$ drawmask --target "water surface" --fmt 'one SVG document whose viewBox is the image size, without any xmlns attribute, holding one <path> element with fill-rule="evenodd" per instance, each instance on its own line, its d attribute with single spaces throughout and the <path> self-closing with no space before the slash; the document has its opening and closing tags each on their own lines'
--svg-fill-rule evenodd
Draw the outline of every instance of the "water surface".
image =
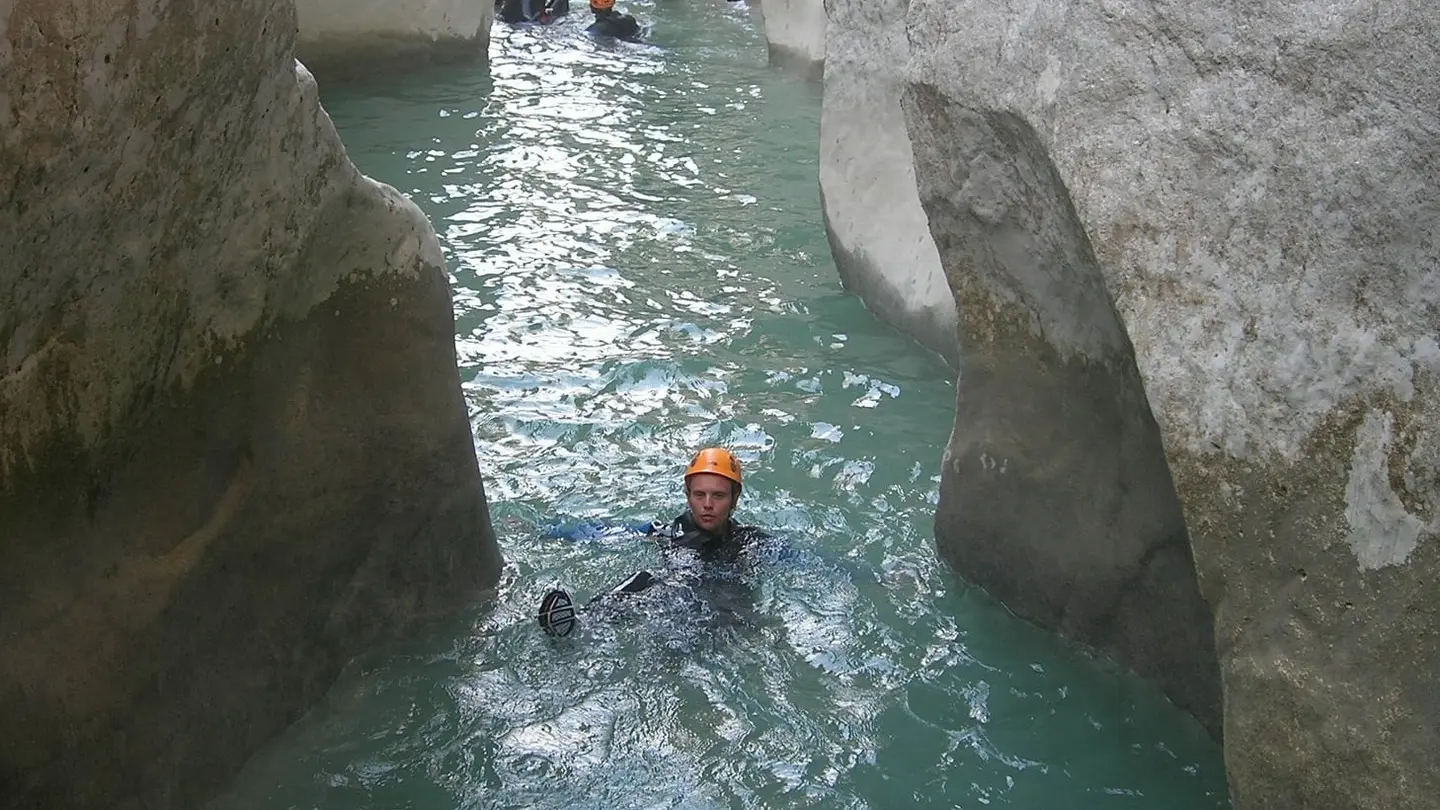
<svg viewBox="0 0 1440 810">
<path fill-rule="evenodd" d="M 652 27 L 653 46 L 600 45 L 579 32 L 587 18 L 554 29 L 496 30 L 490 65 L 428 70 L 323 92 L 323 99 L 360 169 L 410 194 L 435 221 L 452 271 L 459 357 L 483 474 L 508 566 L 495 602 L 358 663 L 317 709 L 253 761 L 217 808 L 953 808 L 1225 808 L 1220 752 L 1196 726 L 1144 684 L 1086 660 L 963 585 L 935 560 L 931 528 L 940 455 L 953 416 L 954 384 L 944 363 L 876 322 L 838 283 L 823 233 L 816 189 L 819 87 L 767 67 L 757 9 L 716 1 L 630 4 Z M 654 547 L 627 535 L 603 535 L 583 542 L 543 537 L 551 519 L 671 517 L 682 504 L 679 476 L 691 452 L 710 443 L 732 446 L 747 466 L 741 518 L 773 528 L 777 543 L 758 554 L 742 583 L 755 620 L 736 624 L 679 600 L 651 599 L 561 641 L 541 635 L 531 616 L 541 593 L 560 582 L 584 598 L 642 567 L 663 570 Z"/>
</svg>

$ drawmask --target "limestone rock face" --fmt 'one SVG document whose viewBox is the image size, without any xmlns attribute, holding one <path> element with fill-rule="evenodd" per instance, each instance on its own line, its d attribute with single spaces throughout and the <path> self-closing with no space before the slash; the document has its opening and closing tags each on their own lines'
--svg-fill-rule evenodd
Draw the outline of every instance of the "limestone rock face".
<svg viewBox="0 0 1440 810">
<path fill-rule="evenodd" d="M 948 452 L 936 535 L 951 556 L 986 572 L 1028 556 L 1033 563 L 1000 579 L 1062 600 L 1133 532 L 1099 533 L 1099 516 L 1076 511 L 1087 473 L 1123 483 L 1099 487 L 1092 510 L 1154 538 L 1178 528 L 1164 507 L 1165 471 L 1154 459 L 1146 410 L 1153 410 L 1188 531 L 1202 591 L 1213 611 L 1223 688 L 1226 759 L 1236 808 L 1432 808 L 1440 786 L 1435 730 L 1440 727 L 1440 540 L 1440 196 L 1440 49 L 1440 5 L 1414 0 L 1372 6 L 1313 0 L 1222 5 L 1139 2 L 1006 4 L 989 0 L 914 0 L 908 14 L 912 80 L 904 98 L 922 199 L 961 313 L 961 407 Z M 1137 570 L 1146 589 L 1151 567 L 1182 568 L 1179 549 L 1159 542 Z"/>
<path fill-rule="evenodd" d="M 956 308 L 917 194 L 910 143 L 899 101 L 909 49 L 905 31 L 906 0 L 831 0 L 829 13 L 820 140 L 820 186 L 827 233 L 836 267 L 844 285 L 859 296 L 879 318 L 946 358 L 954 366 L 957 362 Z"/>
<path fill-rule="evenodd" d="M 485 58 L 496 5 L 490 0 L 295 0 L 299 30 L 297 55 L 311 69 L 326 76 L 378 69 L 393 69 L 397 61 L 418 62 Z"/>
<path fill-rule="evenodd" d="M 978 110 L 955 103 L 931 84 L 914 84 L 904 91 L 921 197 L 959 309 L 961 363 L 955 427 L 945 454 L 935 532 L 940 551 L 956 569 L 1029 619 L 1106 650 L 1159 681 L 1174 700 L 1218 733 L 1220 725 L 1220 692 L 1210 615 L 1198 589 L 1184 520 L 1129 340 L 1109 300 L 1102 270 L 1045 148 L 1028 124 L 1010 111 Z"/>
<path fill-rule="evenodd" d="M 314 83 L 293 58 L 294 8 L 287 0 L 54 1 L 20 0 L 0 6 L 0 433 L 0 639 L 0 808 L 174 808 L 194 806 L 233 774 L 247 756 L 322 695 L 350 656 L 473 600 L 497 578 L 500 565 L 458 379 L 450 299 L 437 240 L 422 213 L 399 194 L 358 174 L 317 100 Z"/>
<path fill-rule="evenodd" d="M 826 12 L 824 0 L 760 0 L 771 62 L 800 70 L 818 76 L 822 73 L 826 54 Z"/>
</svg>

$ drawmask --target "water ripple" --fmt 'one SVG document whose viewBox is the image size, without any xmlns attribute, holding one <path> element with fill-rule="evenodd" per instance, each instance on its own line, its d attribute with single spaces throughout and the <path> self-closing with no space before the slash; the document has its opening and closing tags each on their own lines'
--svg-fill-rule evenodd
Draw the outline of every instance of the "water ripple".
<svg viewBox="0 0 1440 810">
<path fill-rule="evenodd" d="M 583 18 L 545 29 L 496 29 L 489 70 L 447 68 L 326 93 L 325 101 L 361 169 L 411 194 L 436 222 L 452 272 L 459 362 L 493 515 L 509 563 L 495 602 L 359 664 L 316 710 L 253 762 L 218 808 L 773 808 L 1017 807 L 1210 809 L 1227 806 L 1218 749 L 1150 688 L 1081 658 L 956 580 L 935 558 L 930 533 L 954 392 L 945 366 L 879 324 L 835 281 L 816 197 L 817 88 L 765 67 L 765 46 L 746 4 L 656 2 L 627 5 L 654 24 L 654 46 L 603 46 L 582 34 Z M 729 444 L 747 465 L 743 516 L 773 529 L 776 541 L 757 550 L 744 570 L 700 588 L 669 586 L 585 616 L 575 638 L 551 640 L 536 629 L 531 611 L 544 589 L 562 582 L 584 600 L 640 568 L 664 570 L 654 547 L 612 532 L 581 542 L 547 538 L 539 528 L 555 518 L 647 519 L 675 512 L 683 460 L 702 443 Z"/>
</svg>

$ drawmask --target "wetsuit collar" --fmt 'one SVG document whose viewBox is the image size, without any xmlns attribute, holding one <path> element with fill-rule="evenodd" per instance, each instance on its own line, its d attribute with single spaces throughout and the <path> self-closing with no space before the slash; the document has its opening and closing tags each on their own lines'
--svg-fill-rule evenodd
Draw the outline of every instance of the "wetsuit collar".
<svg viewBox="0 0 1440 810">
<path fill-rule="evenodd" d="M 728 518 L 721 533 L 712 532 L 701 528 L 695 521 L 692 513 L 687 509 L 677 520 L 682 534 L 699 533 L 716 540 L 724 540 L 734 535 L 737 525 L 733 518 Z"/>
</svg>

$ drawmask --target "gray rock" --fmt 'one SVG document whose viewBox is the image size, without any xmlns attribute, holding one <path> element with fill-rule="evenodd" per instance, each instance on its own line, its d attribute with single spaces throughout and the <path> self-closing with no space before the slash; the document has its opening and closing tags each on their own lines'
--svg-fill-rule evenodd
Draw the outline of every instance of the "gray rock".
<svg viewBox="0 0 1440 810">
<path fill-rule="evenodd" d="M 0 639 L 0 808 L 173 808 L 194 806 L 232 775 L 247 756 L 319 698 L 351 656 L 476 600 L 500 569 L 456 368 L 450 298 L 438 243 L 421 211 L 395 191 L 358 174 L 317 100 L 314 83 L 292 58 L 294 10 L 287 0 L 241 0 L 197 6 L 106 0 L 88 3 L 23 3 L 0 6 L 0 303 Z"/>
<path fill-rule="evenodd" d="M 817 77 L 823 74 L 826 51 L 825 33 L 826 29 L 826 12 L 824 0 L 760 0 L 759 5 L 763 18 L 771 63 L 799 71 Z"/>
<path fill-rule="evenodd" d="M 1160 683 L 1172 698 L 1216 733 L 1220 732 L 1220 691 L 1210 614 L 1197 586 L 1185 524 L 1129 341 L 1109 299 L 1101 268 L 1055 169 L 1033 128 L 1013 113 L 962 106 L 931 85 L 910 85 L 904 93 L 920 193 L 959 310 L 961 367 L 955 426 L 944 456 L 936 532 L 939 551 L 956 569 L 1027 618 L 1109 652 Z"/>
<path fill-rule="evenodd" d="M 370 72 L 385 72 L 409 65 L 485 59 L 496 5 L 490 0 L 295 0 L 298 23 L 297 56 L 315 73 L 325 78 L 347 78 Z"/>
<path fill-rule="evenodd" d="M 1113 470 L 1117 453 L 1096 455 L 1090 467 L 1073 457 L 1100 451 L 1085 435 L 1111 409 L 1111 435 L 1122 443 L 1146 432 L 1137 382 L 1124 383 L 1127 336 L 1185 516 L 1202 591 L 1213 611 L 1223 687 L 1226 761 L 1236 808 L 1432 808 L 1440 787 L 1437 615 L 1440 611 L 1440 473 L 1437 338 L 1440 328 L 1440 210 L 1434 186 L 1440 171 L 1439 5 L 1415 0 L 1370 7 L 1317 0 L 1224 6 L 1149 2 L 1002 4 L 987 0 L 914 0 L 907 19 L 915 84 L 906 94 L 922 197 L 962 314 L 962 409 L 947 464 L 938 540 L 955 557 L 994 555 L 996 546 L 1028 543 L 1045 499 L 1017 500 L 1035 481 Z M 1048 593 L 1068 594 L 1049 572 L 1117 542 L 1101 532 L 1076 530 L 1064 535 L 1092 552 L 1052 544 L 1028 571 L 1008 575 Z M 1015 523 L 989 517 L 993 532 L 968 535 L 963 518 L 996 489 L 995 474 L 973 474 L 984 457 L 1022 477 L 1014 491 Z M 1139 497 L 1158 500 L 1160 469 L 1125 467 L 1112 480 L 1149 482 Z M 1128 405 L 1096 408 L 1105 389 Z M 1114 498 L 1096 497 L 1097 513 L 1114 507 Z M 1122 331 L 1104 314 L 1111 301 Z"/>
<path fill-rule="evenodd" d="M 832 254 L 843 285 L 858 295 L 877 317 L 946 358 L 953 367 L 957 362 L 956 308 L 918 197 L 909 137 L 898 101 L 909 51 L 904 22 L 907 0 L 831 0 L 829 18 L 820 141 L 820 185 L 823 211 Z"/>
<path fill-rule="evenodd" d="M 831 251 L 843 284 L 858 296 L 878 318 L 946 358 L 953 365 L 957 362 L 955 305 L 918 200 L 908 138 L 898 101 L 908 54 L 904 20 L 908 0 L 829 0 L 762 0 L 771 62 L 825 76 L 820 139 L 820 193 Z"/>
</svg>

